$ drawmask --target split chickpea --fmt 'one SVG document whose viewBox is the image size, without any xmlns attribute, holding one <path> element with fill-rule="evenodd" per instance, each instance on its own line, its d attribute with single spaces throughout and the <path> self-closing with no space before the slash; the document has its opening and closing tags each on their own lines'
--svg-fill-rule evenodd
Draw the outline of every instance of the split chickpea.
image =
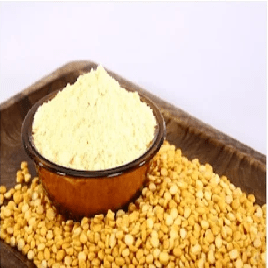
<svg viewBox="0 0 268 268">
<path fill-rule="evenodd" d="M 110 211 L 105 215 L 97 215 L 91 218 L 84 217 L 80 222 L 69 220 L 65 221 L 63 216 L 59 215 L 47 197 L 38 178 L 30 178 L 27 162 L 21 162 L 21 169 L 17 173 L 17 185 L 8 191 L 4 186 L 0 186 L 1 222 L 1 239 L 12 246 L 16 247 L 39 267 L 99 267 L 112 268 L 127 267 L 131 268 L 192 267 L 204 268 L 209 267 L 229 267 L 242 268 L 265 267 L 266 263 L 266 205 L 260 206 L 255 203 L 255 196 L 251 194 L 247 195 L 234 185 L 224 176 L 219 177 L 208 164 L 202 166 L 197 159 L 189 160 L 182 155 L 181 151 L 165 141 L 160 150 L 151 162 L 147 175 L 148 180 L 139 198 L 133 203 L 129 204 L 128 211 L 119 210 L 115 213 Z M 23 184 L 31 180 L 30 184 Z"/>
</svg>

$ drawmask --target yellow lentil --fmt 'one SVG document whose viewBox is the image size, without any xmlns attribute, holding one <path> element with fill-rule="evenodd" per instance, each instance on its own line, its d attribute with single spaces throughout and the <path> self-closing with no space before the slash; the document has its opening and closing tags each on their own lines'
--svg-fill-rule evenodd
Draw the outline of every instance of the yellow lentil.
<svg viewBox="0 0 268 268">
<path fill-rule="evenodd" d="M 244 268 L 255 267 L 265 267 L 266 241 L 266 205 L 261 207 L 255 203 L 255 196 L 251 194 L 247 195 L 242 192 L 240 188 L 234 186 L 225 176 L 219 177 L 208 164 L 202 166 L 197 159 L 191 161 L 181 155 L 181 151 L 165 142 L 151 163 L 147 175 L 148 181 L 135 203 L 130 203 L 128 212 L 120 210 L 116 213 L 109 211 L 106 216 L 100 215 L 90 218 L 84 217 L 80 222 L 66 221 L 59 215 L 47 197 L 38 178 L 34 178 L 27 187 L 19 184 L 31 179 L 26 162 L 21 163 L 21 169 L 17 173 L 17 180 L 18 184 L 7 192 L 4 186 L 0 186 L 1 216 L 1 239 L 12 246 L 16 247 L 39 267 L 99 267 L 115 268 L 120 267 L 147 267 L 152 268 L 169 267 L 201 267 L 208 268 L 213 266 L 217 268 L 228 267 Z M 14 199 L 3 206 L 4 199 L 10 199 Z"/>
</svg>

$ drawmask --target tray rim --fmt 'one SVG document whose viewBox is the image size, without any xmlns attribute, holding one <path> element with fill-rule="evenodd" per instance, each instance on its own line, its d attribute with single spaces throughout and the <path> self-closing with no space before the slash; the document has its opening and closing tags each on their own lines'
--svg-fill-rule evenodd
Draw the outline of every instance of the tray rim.
<svg viewBox="0 0 268 268">
<path fill-rule="evenodd" d="M 247 164 L 256 167 L 266 174 L 266 155 L 263 154 L 256 151 L 252 148 L 227 135 L 220 131 L 196 118 L 179 108 L 163 100 L 140 87 L 136 84 L 112 72 L 105 68 L 115 79 L 121 79 L 123 83 L 127 83 L 134 88 L 141 90 L 149 94 L 152 101 L 157 101 L 160 103 L 165 103 L 165 108 L 160 108 L 161 112 L 165 117 L 175 121 L 182 126 L 188 129 L 188 131 L 197 134 L 200 139 L 206 140 L 210 143 L 219 146 L 223 146 L 225 150 L 239 158 L 239 161 L 245 160 Z M 70 70 L 72 65 L 77 65 L 82 74 L 84 69 L 90 64 L 97 64 L 91 61 L 72 61 L 51 72 L 51 74 L 45 76 L 17 94 L 11 97 L 4 102 L 0 104 L 0 114 L 17 102 L 28 96 L 30 94 L 56 80 L 59 80 L 61 76 L 67 75 L 68 73 L 74 72 L 74 70 Z M 239 147 L 224 143 L 224 137 L 238 146 Z M 240 146 L 247 150 L 244 152 L 239 150 Z M 221 135 L 222 139 L 217 139 L 217 135 Z M 177 112 L 182 116 L 174 115 Z M 15 257 L 20 260 L 20 255 Z M 202 129 L 197 127 L 202 125 Z M 22 264 L 26 267 L 25 263 Z"/>
</svg>

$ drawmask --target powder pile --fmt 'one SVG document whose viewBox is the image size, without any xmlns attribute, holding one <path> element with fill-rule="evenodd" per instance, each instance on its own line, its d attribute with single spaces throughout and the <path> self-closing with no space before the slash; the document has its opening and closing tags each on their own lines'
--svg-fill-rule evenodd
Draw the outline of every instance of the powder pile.
<svg viewBox="0 0 268 268">
<path fill-rule="evenodd" d="M 123 88 L 105 71 L 103 67 L 99 66 L 96 70 L 93 70 L 89 73 L 81 75 L 73 85 L 69 84 L 50 101 L 40 106 L 35 115 L 33 125 L 33 133 L 34 145 L 43 157 L 59 165 L 72 168 L 78 170 L 101 170 L 123 165 L 140 157 L 147 149 L 154 136 L 156 121 L 151 108 L 145 103 L 141 101 L 137 92 L 129 92 Z"/>
</svg>

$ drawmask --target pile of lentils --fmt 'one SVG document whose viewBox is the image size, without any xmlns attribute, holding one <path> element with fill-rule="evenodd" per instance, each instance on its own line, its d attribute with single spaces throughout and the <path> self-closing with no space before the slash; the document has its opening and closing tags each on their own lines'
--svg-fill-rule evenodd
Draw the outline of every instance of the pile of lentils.
<svg viewBox="0 0 268 268">
<path fill-rule="evenodd" d="M 184 157 L 179 149 L 165 141 L 160 150 L 151 162 L 147 175 L 147 182 L 140 196 L 134 203 L 130 203 L 127 212 L 120 210 L 115 213 L 110 211 L 105 215 L 96 215 L 91 218 L 85 217 L 79 222 L 64 219 L 52 205 L 45 193 L 38 177 L 31 179 L 26 161 L 21 163 L 21 169 L 17 173 L 17 185 L 7 191 L 5 186 L 0 186 L 1 220 L 1 239 L 19 250 L 38 267 L 43 268 L 84 267 L 125 268 L 196 267 L 201 268 L 216 267 L 257 268 L 266 266 L 266 205 L 260 206 L 256 204 L 254 195 L 243 193 L 239 187 L 235 187 L 225 176 L 220 176 L 215 173 L 210 165 L 201 165 L 197 158 L 191 161 Z"/>
</svg>

